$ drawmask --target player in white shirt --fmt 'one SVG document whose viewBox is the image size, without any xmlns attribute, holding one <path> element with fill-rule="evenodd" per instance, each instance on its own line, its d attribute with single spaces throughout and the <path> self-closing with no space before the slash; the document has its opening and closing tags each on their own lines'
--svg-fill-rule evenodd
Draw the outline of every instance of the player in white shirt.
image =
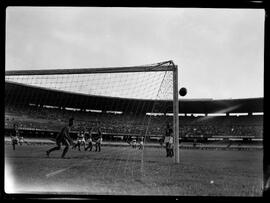
<svg viewBox="0 0 270 203">
<path fill-rule="evenodd" d="M 80 131 L 77 136 L 77 140 L 76 144 L 72 147 L 72 149 L 76 149 L 77 146 L 78 148 L 78 150 L 81 151 L 80 146 L 83 145 L 85 149 L 85 144 L 86 144 L 84 135 L 84 131 Z"/>
<path fill-rule="evenodd" d="M 169 152 L 168 156 L 171 157 L 175 156 L 174 155 L 173 147 L 174 145 L 173 146 L 174 140 L 172 133 L 169 137 L 168 152 Z"/>
<path fill-rule="evenodd" d="M 143 141 L 143 137 L 142 137 L 139 143 L 139 150 L 142 150 L 143 148 L 144 142 Z"/>
</svg>

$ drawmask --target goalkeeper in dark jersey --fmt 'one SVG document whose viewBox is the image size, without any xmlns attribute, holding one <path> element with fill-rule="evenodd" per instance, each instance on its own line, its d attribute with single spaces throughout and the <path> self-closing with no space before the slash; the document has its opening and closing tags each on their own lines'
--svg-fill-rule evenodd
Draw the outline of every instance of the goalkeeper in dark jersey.
<svg viewBox="0 0 270 203">
<path fill-rule="evenodd" d="M 49 149 L 51 150 L 46 151 L 47 156 L 49 157 L 49 156 L 52 151 L 59 150 L 61 149 L 61 144 L 65 145 L 65 147 L 62 154 L 61 158 L 64 158 L 68 150 L 70 145 L 72 144 L 73 146 L 73 141 L 71 137 L 69 135 L 70 128 L 73 126 L 73 118 L 71 118 L 70 117 L 68 126 L 63 127 L 59 134 L 57 135 L 56 140 L 56 147 Z"/>
</svg>

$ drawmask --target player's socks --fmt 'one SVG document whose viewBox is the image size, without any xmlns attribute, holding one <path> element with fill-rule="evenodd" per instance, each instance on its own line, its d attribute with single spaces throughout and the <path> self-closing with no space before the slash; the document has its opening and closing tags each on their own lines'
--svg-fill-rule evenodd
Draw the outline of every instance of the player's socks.
<svg viewBox="0 0 270 203">
<path fill-rule="evenodd" d="M 62 154 L 61 158 L 65 158 L 64 157 L 68 150 L 68 147 L 65 147 Z"/>
</svg>

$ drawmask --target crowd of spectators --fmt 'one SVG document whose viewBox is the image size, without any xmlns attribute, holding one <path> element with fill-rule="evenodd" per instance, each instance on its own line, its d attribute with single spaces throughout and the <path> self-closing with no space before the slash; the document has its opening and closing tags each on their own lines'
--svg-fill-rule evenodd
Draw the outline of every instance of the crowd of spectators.
<svg viewBox="0 0 270 203">
<path fill-rule="evenodd" d="M 102 113 L 66 110 L 57 108 L 45 108 L 33 106 L 23 106 L 5 105 L 5 127 L 10 129 L 15 121 L 18 124 L 20 128 L 26 128 L 46 130 L 57 130 L 64 125 L 68 118 L 74 117 L 75 119 L 74 131 L 79 130 L 85 127 L 90 128 L 88 127 L 95 128 L 98 124 L 104 133 L 115 134 L 128 134 L 143 135 L 147 132 L 147 135 L 163 136 L 166 124 L 173 122 L 173 117 L 169 116 L 150 116 L 126 114 Z M 249 136 L 262 137 L 263 131 L 263 116 L 233 116 L 204 118 L 200 117 L 184 116 L 179 117 L 180 122 L 180 136 L 185 137 L 197 136 L 201 137 L 222 136 L 226 135 L 233 136 Z"/>
</svg>

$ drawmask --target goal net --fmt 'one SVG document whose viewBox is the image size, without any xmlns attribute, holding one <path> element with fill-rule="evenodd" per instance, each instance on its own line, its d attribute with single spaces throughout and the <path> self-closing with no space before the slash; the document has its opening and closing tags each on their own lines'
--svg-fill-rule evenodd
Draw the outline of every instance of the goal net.
<svg viewBox="0 0 270 203">
<path fill-rule="evenodd" d="M 176 137 L 178 126 L 176 120 L 175 113 L 177 110 L 175 107 L 178 100 L 177 93 L 177 77 L 175 77 L 175 72 L 177 75 L 177 68 L 172 61 L 134 67 L 79 69 L 50 70 L 6 71 L 5 80 L 5 128 L 11 128 L 14 122 L 19 124 L 19 128 L 40 130 L 41 131 L 59 131 L 63 125 L 65 125 L 70 117 L 74 117 L 74 125 L 72 129 L 71 134 L 75 140 L 78 132 L 82 130 L 86 132 L 91 128 L 94 135 L 100 126 L 102 133 L 103 143 L 108 145 L 112 144 L 124 145 L 132 155 L 128 158 L 136 160 L 136 153 L 141 161 L 147 159 L 147 147 L 156 146 L 162 147 L 166 126 L 169 122 L 175 134 L 175 141 L 179 139 Z M 165 149 L 164 148 L 163 156 L 165 156 Z M 130 149 L 135 148 L 132 153 Z M 178 156 L 177 150 L 175 155 Z M 175 160 L 177 163 L 177 156 Z"/>
</svg>

